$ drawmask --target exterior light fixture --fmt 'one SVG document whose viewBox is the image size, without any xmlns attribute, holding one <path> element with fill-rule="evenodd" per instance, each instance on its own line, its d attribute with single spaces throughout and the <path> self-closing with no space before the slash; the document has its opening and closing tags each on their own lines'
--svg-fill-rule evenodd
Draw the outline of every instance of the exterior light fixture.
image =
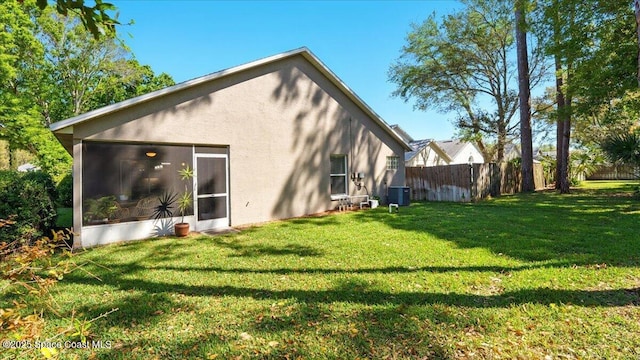
<svg viewBox="0 0 640 360">
<path fill-rule="evenodd" d="M 362 182 L 364 178 L 364 173 L 360 172 L 356 173 L 351 173 L 351 175 L 350 177 L 356 186 L 359 191 L 363 185 L 362 186 Z"/>
<path fill-rule="evenodd" d="M 144 154 L 148 157 L 152 158 L 156 156 L 157 154 L 156 152 L 152 151 L 148 151 Z"/>
</svg>

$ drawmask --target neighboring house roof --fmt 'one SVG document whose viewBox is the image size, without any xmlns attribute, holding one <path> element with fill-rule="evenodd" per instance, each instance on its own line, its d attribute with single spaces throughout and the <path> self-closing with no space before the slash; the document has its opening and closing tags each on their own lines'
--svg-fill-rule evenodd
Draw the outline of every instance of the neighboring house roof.
<svg viewBox="0 0 640 360">
<path fill-rule="evenodd" d="M 445 157 L 446 161 L 450 162 L 452 159 L 446 152 L 439 148 L 438 144 L 432 139 L 415 140 L 403 129 L 397 124 L 392 124 L 394 125 L 390 125 L 391 129 L 395 131 L 404 141 L 410 145 L 412 151 L 405 152 L 404 162 L 407 162 L 411 160 L 419 154 L 423 150 L 427 147 L 430 146 L 436 150 L 440 155 Z"/>
<path fill-rule="evenodd" d="M 519 158 L 523 155 L 521 155 L 520 146 L 512 143 L 506 143 L 504 147 L 504 158 L 509 159 Z"/>
<path fill-rule="evenodd" d="M 444 152 L 452 158 L 454 158 L 463 150 L 466 145 L 466 143 L 458 140 L 445 140 L 441 141 L 436 141 L 436 142 Z"/>
<path fill-rule="evenodd" d="M 41 169 L 37 166 L 30 163 L 26 163 L 17 167 L 17 171 L 22 172 L 30 172 L 39 170 Z"/>
<path fill-rule="evenodd" d="M 522 158 L 521 148 L 519 144 L 507 143 L 509 144 L 505 144 L 504 151 L 504 157 L 505 161 L 509 161 L 515 159 Z M 534 163 L 538 163 L 542 158 L 546 157 L 551 156 L 555 159 L 555 152 L 541 152 L 539 147 L 535 147 L 537 148 L 532 148 L 533 158 Z"/>
<path fill-rule="evenodd" d="M 538 147 L 533 149 L 534 159 L 537 160 L 541 160 L 545 158 L 555 159 L 557 154 L 555 150 L 542 150 Z"/>
<path fill-rule="evenodd" d="M 425 139 L 421 140 L 417 140 L 410 142 L 410 146 L 414 149 L 409 152 L 405 152 L 405 162 L 410 161 L 424 150 L 425 148 L 430 147 L 436 151 L 439 155 L 439 156 L 443 157 L 445 161 L 450 162 L 453 160 L 445 151 L 440 148 L 436 142 L 432 139 Z"/>
<path fill-rule="evenodd" d="M 410 160 L 418 154 L 423 149 L 427 146 L 434 140 L 431 139 L 425 139 L 421 140 L 418 140 L 412 141 L 408 144 L 412 147 L 412 151 L 408 152 L 405 152 L 405 161 L 409 161 Z"/>
<path fill-rule="evenodd" d="M 478 154 L 482 154 L 475 144 L 471 142 L 467 142 L 456 139 L 452 139 L 448 140 L 444 140 L 435 142 L 451 159 L 455 159 L 459 156 L 465 155 L 467 154 L 461 154 L 462 150 L 463 152 L 467 146 L 472 146 L 476 150 Z M 474 161 L 478 161 L 480 159 L 475 159 Z M 481 160 L 484 161 L 484 159 Z"/>
<path fill-rule="evenodd" d="M 262 66 L 294 56 L 301 55 L 352 101 L 366 114 L 370 117 L 395 140 L 407 150 L 411 150 L 409 144 L 399 135 L 376 113 L 306 47 L 297 49 L 286 52 L 220 71 L 190 80 L 156 91 L 94 110 L 50 125 L 50 130 L 59 134 L 70 134 L 74 125 L 82 123 L 153 100 L 174 93 L 187 89 L 253 68 Z"/>
</svg>

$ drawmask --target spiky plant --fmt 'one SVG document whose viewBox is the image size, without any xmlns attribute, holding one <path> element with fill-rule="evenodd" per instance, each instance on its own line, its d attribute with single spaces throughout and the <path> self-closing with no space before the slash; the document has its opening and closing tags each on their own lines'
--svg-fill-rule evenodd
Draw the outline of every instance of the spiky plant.
<svg viewBox="0 0 640 360">
<path fill-rule="evenodd" d="M 637 167 L 640 166 L 640 132 L 636 131 L 634 132 L 615 134 L 605 139 L 601 146 L 606 155 L 614 162 Z"/>
</svg>

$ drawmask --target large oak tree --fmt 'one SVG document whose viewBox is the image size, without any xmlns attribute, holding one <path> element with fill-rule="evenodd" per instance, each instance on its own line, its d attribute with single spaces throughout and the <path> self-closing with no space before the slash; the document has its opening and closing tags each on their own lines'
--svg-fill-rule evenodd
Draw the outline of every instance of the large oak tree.
<svg viewBox="0 0 640 360">
<path fill-rule="evenodd" d="M 497 0 L 466 0 L 463 9 L 438 20 L 433 14 L 420 25 L 414 25 L 402 50 L 402 55 L 390 69 L 388 78 L 398 86 L 394 94 L 408 101 L 414 99 L 416 108 L 423 110 L 434 109 L 444 112 L 456 111 L 459 115 L 456 125 L 467 138 L 474 140 L 487 158 L 492 158 L 488 143 L 494 141 L 497 161 L 503 161 L 505 144 L 518 134 L 518 122 L 513 120 L 518 109 L 517 70 L 514 57 L 515 43 L 514 36 L 513 5 L 511 1 Z M 533 87 L 539 82 L 544 71 L 539 52 L 532 52 L 529 78 Z"/>
</svg>

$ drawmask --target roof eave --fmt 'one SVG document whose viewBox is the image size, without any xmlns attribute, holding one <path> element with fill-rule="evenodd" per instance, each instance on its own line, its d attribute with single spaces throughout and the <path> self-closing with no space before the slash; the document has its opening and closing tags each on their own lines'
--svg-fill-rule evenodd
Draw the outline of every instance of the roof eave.
<svg viewBox="0 0 640 360">
<path fill-rule="evenodd" d="M 69 127 L 131 107 L 182 90 L 255 67 L 264 65 L 296 55 L 301 55 L 311 63 L 360 108 L 390 135 L 396 141 L 403 146 L 405 150 L 412 151 L 411 147 L 374 111 L 358 96 L 335 74 L 326 66 L 306 47 L 296 49 L 216 72 L 190 80 L 140 96 L 110 105 L 64 120 L 51 124 L 49 128 L 53 133 L 67 132 Z"/>
</svg>

